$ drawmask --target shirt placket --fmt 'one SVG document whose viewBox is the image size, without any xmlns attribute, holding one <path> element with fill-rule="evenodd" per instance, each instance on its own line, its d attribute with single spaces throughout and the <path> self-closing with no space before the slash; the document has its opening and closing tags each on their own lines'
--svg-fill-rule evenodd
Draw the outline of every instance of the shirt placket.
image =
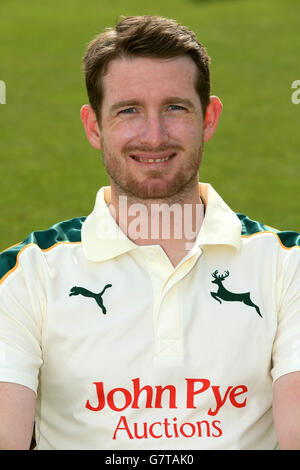
<svg viewBox="0 0 300 470">
<path fill-rule="evenodd" d="M 174 269 L 161 248 L 157 246 L 146 251 L 146 256 L 149 273 L 152 282 L 153 290 L 153 321 L 155 344 L 154 362 L 159 365 L 174 366 L 182 365 L 183 359 L 184 347 L 182 321 L 182 306 L 181 298 L 185 293 L 180 291 L 180 281 L 191 271 L 202 252 L 200 249 L 194 251 L 190 256 L 185 259 Z"/>
</svg>

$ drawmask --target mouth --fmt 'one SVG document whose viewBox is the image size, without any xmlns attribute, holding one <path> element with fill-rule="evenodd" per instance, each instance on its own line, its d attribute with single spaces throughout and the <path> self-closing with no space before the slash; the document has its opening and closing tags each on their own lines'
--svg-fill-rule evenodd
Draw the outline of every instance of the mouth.
<svg viewBox="0 0 300 470">
<path fill-rule="evenodd" d="M 149 154 L 147 155 L 142 154 L 136 155 L 131 154 L 130 157 L 134 160 L 140 163 L 149 164 L 154 164 L 163 163 L 167 162 L 176 156 L 176 152 L 165 155 L 161 155 L 163 154 L 158 155 L 154 155 L 154 154 L 150 156 Z"/>
</svg>

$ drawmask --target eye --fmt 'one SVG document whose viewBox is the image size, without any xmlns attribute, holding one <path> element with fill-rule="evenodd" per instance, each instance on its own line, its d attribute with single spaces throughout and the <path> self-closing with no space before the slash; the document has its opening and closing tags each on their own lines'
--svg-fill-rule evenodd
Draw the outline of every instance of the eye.
<svg viewBox="0 0 300 470">
<path fill-rule="evenodd" d="M 179 105 L 172 104 L 168 106 L 168 110 L 169 109 L 173 111 L 179 111 L 177 110 L 182 111 L 183 109 L 183 111 L 187 109 L 185 108 L 184 107 Z"/>
<path fill-rule="evenodd" d="M 132 107 L 128 108 L 126 108 L 119 111 L 119 114 L 132 114 L 136 112 L 136 108 Z"/>
</svg>

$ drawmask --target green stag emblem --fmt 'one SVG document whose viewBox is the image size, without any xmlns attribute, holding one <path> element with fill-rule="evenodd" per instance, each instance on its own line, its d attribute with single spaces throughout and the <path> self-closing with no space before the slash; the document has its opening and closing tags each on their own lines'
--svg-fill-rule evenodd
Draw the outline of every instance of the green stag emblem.
<svg viewBox="0 0 300 470">
<path fill-rule="evenodd" d="M 222 304 L 221 299 L 225 301 L 238 301 L 242 302 L 247 305 L 255 308 L 259 316 L 262 317 L 260 310 L 258 306 L 254 304 L 250 298 L 250 292 L 244 293 L 233 293 L 227 290 L 222 284 L 225 278 L 229 276 L 229 271 L 225 271 L 224 275 L 218 275 L 218 270 L 211 274 L 214 280 L 210 282 L 218 285 L 218 292 L 210 292 L 212 297 Z"/>
<path fill-rule="evenodd" d="M 82 287 L 79 287 L 75 286 L 71 288 L 69 296 L 80 295 L 87 297 L 93 298 L 101 309 L 103 314 L 106 314 L 106 309 L 103 303 L 102 296 L 107 288 L 113 287 L 112 286 L 112 284 L 107 284 L 100 293 L 94 293 Z"/>
</svg>

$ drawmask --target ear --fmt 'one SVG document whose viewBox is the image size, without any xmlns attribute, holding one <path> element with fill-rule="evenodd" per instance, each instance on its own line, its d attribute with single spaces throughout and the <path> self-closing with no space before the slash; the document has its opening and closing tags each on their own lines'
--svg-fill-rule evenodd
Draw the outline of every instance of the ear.
<svg viewBox="0 0 300 470">
<path fill-rule="evenodd" d="M 222 108 L 222 104 L 220 100 L 217 96 L 211 96 L 210 99 L 209 103 L 206 109 L 206 112 L 204 122 L 204 131 L 203 138 L 204 142 L 205 142 L 211 139 L 214 134 L 216 128 L 221 114 Z"/>
<path fill-rule="evenodd" d="M 90 105 L 84 104 L 80 111 L 80 116 L 88 139 L 91 145 L 95 148 L 101 150 L 101 136 L 99 127 L 96 115 L 94 111 Z"/>
</svg>

